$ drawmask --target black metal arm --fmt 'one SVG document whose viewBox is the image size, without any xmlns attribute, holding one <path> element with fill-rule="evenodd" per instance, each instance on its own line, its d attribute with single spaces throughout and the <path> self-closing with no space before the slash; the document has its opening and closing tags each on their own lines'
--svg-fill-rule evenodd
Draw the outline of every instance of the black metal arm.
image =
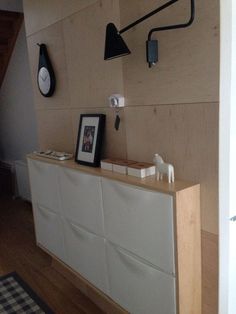
<svg viewBox="0 0 236 314">
<path fill-rule="evenodd" d="M 152 11 L 146 15 L 130 24 L 119 31 L 119 34 L 121 34 L 125 32 L 131 28 L 147 19 L 157 13 L 161 11 L 170 6 L 180 0 L 171 0 L 169 1 L 163 5 Z"/>
<path fill-rule="evenodd" d="M 148 36 L 148 40 L 151 40 L 151 37 L 154 32 L 169 30 L 183 28 L 185 28 L 189 26 L 193 23 L 195 15 L 195 5 L 194 0 L 190 0 L 191 2 L 191 13 L 189 21 L 187 23 L 171 25 L 165 26 L 154 28 L 150 30 Z"/>
</svg>

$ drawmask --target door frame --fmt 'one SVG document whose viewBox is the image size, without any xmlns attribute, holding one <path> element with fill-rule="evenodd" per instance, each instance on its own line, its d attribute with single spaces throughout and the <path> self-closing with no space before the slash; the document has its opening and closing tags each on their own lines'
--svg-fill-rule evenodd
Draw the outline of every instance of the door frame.
<svg viewBox="0 0 236 314">
<path fill-rule="evenodd" d="M 221 37 L 220 46 L 220 93 L 219 128 L 219 314 L 235 314 L 236 302 L 233 297 L 233 292 L 236 288 L 236 257 L 233 249 L 235 246 L 236 241 L 233 241 L 236 236 L 236 223 L 229 219 L 236 215 L 236 7 L 235 0 L 220 0 L 220 33 Z"/>
</svg>

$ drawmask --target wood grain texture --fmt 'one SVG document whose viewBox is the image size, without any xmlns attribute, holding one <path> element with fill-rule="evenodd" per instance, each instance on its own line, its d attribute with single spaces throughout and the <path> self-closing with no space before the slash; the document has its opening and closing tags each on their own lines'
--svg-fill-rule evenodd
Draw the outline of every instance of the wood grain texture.
<svg viewBox="0 0 236 314">
<path fill-rule="evenodd" d="M 8 199 L 0 198 L 0 272 L 0 276 L 11 272 L 16 271 L 32 288 L 52 309 L 57 314 L 100 314 L 104 313 L 82 293 L 51 266 L 51 257 L 36 246 L 34 234 L 34 229 L 32 213 L 32 209 L 30 204 L 19 200 L 15 201 Z"/>
<path fill-rule="evenodd" d="M 148 189 L 164 193 L 166 194 L 175 195 L 176 192 L 180 191 L 195 185 L 196 184 L 184 181 L 179 181 L 177 180 L 173 183 L 169 183 L 166 181 L 157 181 L 155 176 L 149 176 L 145 178 L 139 178 L 127 175 L 125 175 L 110 171 L 99 168 L 96 168 L 80 165 L 72 160 L 60 161 L 55 160 L 38 156 L 33 154 L 31 154 L 26 157 L 33 160 L 37 160 L 43 162 L 53 164 L 72 169 L 80 171 L 93 175 L 99 176 L 127 184 L 138 186 L 145 189 Z"/>
<path fill-rule="evenodd" d="M 66 17 L 71 15 L 99 1 L 100 0 L 53 0 L 49 1 L 45 0 L 37 1 L 39 0 L 23 0 L 24 7 L 24 11 L 26 16 L 26 32 L 27 36 L 39 31 L 46 27 L 51 25 Z"/>
<path fill-rule="evenodd" d="M 108 124 L 104 158 L 114 157 L 123 157 L 150 162 L 154 152 L 160 153 L 176 166 L 177 178 L 201 183 L 201 213 L 202 229 L 212 233 L 218 234 L 218 139 L 219 63 L 219 2 L 214 0 L 206 1 L 202 0 L 196 1 L 196 18 L 191 28 L 157 33 L 153 37 L 159 39 L 159 61 L 156 67 L 148 69 L 145 59 L 145 43 L 148 31 L 153 27 L 169 23 L 185 21 L 189 11 L 189 0 L 182 0 L 161 13 L 156 15 L 123 35 L 132 53 L 122 59 L 103 61 L 105 25 L 108 21 L 124 26 L 165 2 L 164 0 L 120 0 L 56 0 L 48 1 L 24 0 L 24 8 L 28 38 L 28 44 L 36 106 L 45 109 L 69 108 L 72 117 L 85 109 L 99 110 L 108 109 L 107 98 L 112 93 L 125 93 L 126 107 L 122 116 L 124 124 L 121 131 L 113 134 L 113 125 Z M 58 81 L 58 89 L 53 98 L 46 99 L 38 94 L 35 76 L 38 59 L 38 55 L 35 44 L 38 40 L 45 41 L 51 45 L 49 50 Z M 44 128 L 44 123 L 39 123 L 40 147 L 46 147 L 49 143 L 52 148 L 68 149 L 67 141 L 68 137 Z M 59 128 L 64 125 L 62 120 L 58 121 L 48 118 Z M 75 132 L 70 129 L 70 137 L 76 141 Z M 182 108 L 176 110 L 176 103 Z M 45 115 L 50 115 L 50 111 L 45 111 Z M 124 138 L 124 128 L 126 133 L 126 142 Z M 138 113 L 137 105 L 140 109 Z"/>
<path fill-rule="evenodd" d="M 202 273 L 202 312 L 195 312 L 198 314 L 218 314 L 218 236 L 204 231 L 202 231 L 201 235 Z M 63 265 L 54 259 L 52 264 L 54 268 L 61 273 L 77 287 L 84 293 L 86 294 L 86 286 L 85 281 L 77 278 L 78 275 L 70 271 Z M 96 292 L 92 289 L 90 293 L 92 293 L 91 299 L 102 309 L 109 308 L 109 302 L 104 305 L 104 299 L 101 300 L 101 295 L 96 296 Z M 117 313 L 111 303 L 111 310 L 107 313 L 117 314 L 121 314 L 117 308 Z M 198 290 L 200 286 L 197 284 Z M 190 292 L 186 291 L 187 295 Z M 188 261 L 190 259 L 187 257 Z M 199 303 L 198 306 L 199 309 Z"/>
<path fill-rule="evenodd" d="M 104 39 L 106 26 L 111 20 L 119 24 L 119 1 L 113 0 L 104 0 L 96 3 L 66 19 L 63 22 L 63 27 L 65 46 L 65 51 L 68 74 L 68 78 L 71 107 L 76 108 L 85 107 L 89 108 L 98 107 L 108 107 L 108 97 L 112 94 L 116 93 L 124 95 L 123 82 L 122 59 L 118 58 L 110 62 L 104 62 Z"/>
<path fill-rule="evenodd" d="M 177 105 L 173 106 L 169 105 L 163 106 L 131 107 L 125 108 L 126 133 L 128 146 L 127 147 L 127 158 L 142 161 L 151 161 L 155 153 L 159 153 L 163 157 L 165 161 L 174 165 L 176 178 L 201 183 L 201 228 L 217 235 L 218 231 L 218 114 L 219 104 L 215 103 L 199 104 Z"/>
<path fill-rule="evenodd" d="M 219 101 L 219 2 L 214 0 L 200 0 L 196 1 L 196 15 L 194 23 L 189 27 L 185 29 L 179 29 L 154 33 L 152 38 L 158 40 L 159 46 L 159 62 L 149 70 L 145 56 L 147 35 L 150 29 L 160 26 L 178 23 L 183 23 L 189 19 L 189 8 L 190 4 L 189 0 L 181 0 L 176 3 L 167 9 L 155 15 L 124 34 L 124 38 L 128 46 L 132 53 L 123 59 L 124 77 L 125 94 L 128 100 L 128 105 L 142 106 L 160 104 L 170 104 L 204 102 L 210 102 Z M 120 9 L 121 23 L 122 27 L 127 25 L 131 22 L 166 2 L 162 0 L 150 0 L 146 1 L 140 0 L 120 0 Z"/>
<path fill-rule="evenodd" d="M 176 209 L 175 215 L 176 223 L 176 253 L 177 275 L 177 287 L 179 314 L 197 314 L 201 313 L 201 244 L 200 221 L 200 186 L 195 186 L 176 193 L 175 201 Z"/>
<path fill-rule="evenodd" d="M 219 267 L 218 236 L 207 232 L 202 230 L 202 276 L 203 280 L 202 289 L 202 299 L 203 303 L 202 314 L 218 314 L 218 292 L 219 278 L 218 280 Z"/>
<path fill-rule="evenodd" d="M 80 291 L 85 292 L 87 286 L 81 281 L 76 281 L 75 276 L 71 271 L 65 274 L 65 269 L 63 265 L 63 276 L 60 275 L 61 271 L 55 261 L 51 266 L 52 259 L 39 248 L 35 244 L 33 220 L 31 206 L 29 203 L 0 198 L 0 252 L 0 275 L 13 271 L 17 271 L 30 285 L 39 295 L 43 299 L 59 314 L 68 314 L 68 310 L 71 314 L 89 313 L 94 314 L 102 312 L 97 308 L 73 286 L 76 286 Z M 202 231 L 202 314 L 217 314 L 218 294 L 218 236 Z M 121 314 L 110 311 L 109 314 Z M 91 299 L 96 298 L 92 295 Z M 69 282 L 64 277 L 68 278 Z"/>
<path fill-rule="evenodd" d="M 118 314 L 128 314 L 128 312 L 122 308 L 110 298 L 90 283 L 78 273 L 74 271 L 69 267 L 61 262 L 61 261 L 54 257 L 52 261 L 52 267 L 64 276 L 69 280 L 79 289 L 95 303 L 104 313 L 108 314 L 112 313 L 113 314 L 117 313 Z"/>
<path fill-rule="evenodd" d="M 38 129 L 39 143 L 39 149 L 44 150 L 51 149 L 59 151 L 64 151 L 73 153 L 74 151 L 73 132 L 71 116 L 69 110 L 37 110 L 36 112 L 38 124 L 37 122 Z"/>
</svg>

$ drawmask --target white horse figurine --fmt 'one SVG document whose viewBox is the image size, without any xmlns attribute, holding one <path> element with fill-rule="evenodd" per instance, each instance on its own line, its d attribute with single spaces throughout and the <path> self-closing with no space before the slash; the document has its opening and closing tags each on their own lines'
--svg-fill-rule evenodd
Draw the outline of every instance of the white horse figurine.
<svg viewBox="0 0 236 314">
<path fill-rule="evenodd" d="M 154 157 L 153 162 L 155 163 L 156 167 L 156 178 L 158 181 L 163 179 L 163 174 L 167 175 L 168 181 L 170 183 L 174 182 L 175 178 L 174 177 L 174 169 L 173 165 L 169 164 L 164 162 L 162 157 L 158 154 L 155 154 Z"/>
</svg>

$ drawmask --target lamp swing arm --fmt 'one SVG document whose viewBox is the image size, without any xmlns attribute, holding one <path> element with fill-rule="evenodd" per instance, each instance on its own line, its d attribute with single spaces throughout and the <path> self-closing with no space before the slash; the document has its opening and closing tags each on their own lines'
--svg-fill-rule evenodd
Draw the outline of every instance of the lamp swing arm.
<svg viewBox="0 0 236 314">
<path fill-rule="evenodd" d="M 104 56 L 104 60 L 111 60 L 111 59 L 127 55 L 131 53 L 125 42 L 122 37 L 121 34 L 125 32 L 149 18 L 155 14 L 169 7 L 180 0 L 169 0 L 164 4 L 135 21 L 130 24 L 119 31 L 117 30 L 116 26 L 112 23 L 107 24 L 106 30 L 105 51 Z M 146 51 L 147 61 L 150 68 L 158 62 L 158 40 L 151 40 L 153 32 L 184 28 L 188 27 L 193 23 L 195 16 L 195 5 L 194 0 L 189 0 L 191 5 L 191 13 L 190 18 L 188 22 L 179 24 L 163 26 L 151 29 L 148 34 L 148 39 L 146 42 Z"/>
<path fill-rule="evenodd" d="M 186 23 L 170 25 L 154 28 L 150 30 L 148 36 L 148 40 L 151 40 L 152 34 L 155 32 L 168 30 L 184 28 L 188 27 L 193 23 L 195 16 L 195 5 L 194 0 L 190 0 L 191 4 L 191 12 L 189 21 Z"/>
<path fill-rule="evenodd" d="M 171 0 L 156 9 L 147 14 L 141 18 L 137 20 L 125 27 L 119 31 L 119 34 L 121 34 L 132 28 L 138 24 L 139 24 L 150 17 L 163 10 L 175 3 L 179 1 L 180 0 Z"/>
</svg>

